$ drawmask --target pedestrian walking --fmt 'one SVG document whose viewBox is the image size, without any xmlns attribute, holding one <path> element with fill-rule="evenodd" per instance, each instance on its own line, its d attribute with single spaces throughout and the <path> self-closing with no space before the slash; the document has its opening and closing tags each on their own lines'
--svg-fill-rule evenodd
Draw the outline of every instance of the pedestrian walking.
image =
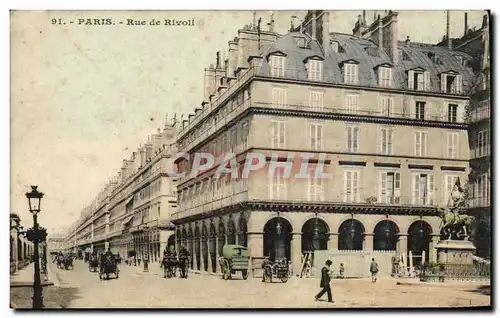
<svg viewBox="0 0 500 318">
<path fill-rule="evenodd" d="M 323 288 L 322 289 L 315 297 L 316 301 L 320 299 L 327 292 L 328 302 L 333 302 L 331 289 L 330 282 L 331 278 L 330 277 L 330 267 L 332 264 L 331 260 L 327 260 L 324 267 L 322 268 L 321 273 L 321 277 L 320 288 Z"/>
<path fill-rule="evenodd" d="M 144 256 L 143 262 L 144 266 L 143 270 L 144 272 L 148 272 L 149 271 L 148 267 L 149 263 L 149 256 L 150 255 L 146 254 Z"/>
<path fill-rule="evenodd" d="M 370 270 L 372 278 L 372 283 L 376 282 L 377 280 L 377 274 L 379 270 L 378 263 L 374 260 L 376 259 L 372 258 L 372 261 L 370 265 Z"/>
</svg>

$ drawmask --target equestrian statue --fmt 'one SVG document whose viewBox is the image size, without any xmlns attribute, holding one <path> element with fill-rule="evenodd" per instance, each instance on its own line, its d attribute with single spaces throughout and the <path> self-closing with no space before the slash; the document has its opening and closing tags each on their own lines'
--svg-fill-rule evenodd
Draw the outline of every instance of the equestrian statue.
<svg viewBox="0 0 500 318">
<path fill-rule="evenodd" d="M 450 195 L 451 200 L 445 208 L 440 207 L 438 210 L 441 215 L 441 220 L 440 231 L 445 235 L 447 240 L 455 239 L 458 240 L 468 240 L 472 229 L 475 217 L 464 214 L 460 214 L 460 212 L 465 211 L 467 207 L 467 198 L 464 190 L 460 185 L 460 179 L 458 178 Z"/>
</svg>

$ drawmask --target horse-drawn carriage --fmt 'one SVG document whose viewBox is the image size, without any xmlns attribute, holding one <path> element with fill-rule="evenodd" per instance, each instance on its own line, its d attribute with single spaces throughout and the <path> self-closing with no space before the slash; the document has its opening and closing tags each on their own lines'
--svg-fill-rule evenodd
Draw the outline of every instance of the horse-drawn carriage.
<svg viewBox="0 0 500 318">
<path fill-rule="evenodd" d="M 282 281 L 281 282 L 285 283 L 288 281 L 289 273 L 289 269 L 288 265 L 285 260 L 281 260 L 283 261 L 278 261 L 275 263 L 270 262 L 266 264 L 264 264 L 263 273 L 263 282 L 264 282 L 269 279 L 269 282 L 272 282 L 273 277 L 278 279 Z"/>
<path fill-rule="evenodd" d="M 106 254 L 108 253 L 101 255 L 101 260 L 99 264 L 99 277 L 101 280 L 105 278 L 109 279 L 110 274 L 114 274 L 117 279 L 119 278 L 119 270 L 115 256 L 112 254 Z"/>
<path fill-rule="evenodd" d="M 95 272 L 98 270 L 99 266 L 99 260 L 97 254 L 90 254 L 88 257 L 88 262 L 89 272 Z"/>
<path fill-rule="evenodd" d="M 226 280 L 231 279 L 233 274 L 234 274 L 238 271 L 241 271 L 243 280 L 244 279 L 245 281 L 248 277 L 249 257 L 249 253 L 247 248 L 243 246 L 239 245 L 224 245 L 223 250 L 222 257 L 219 258 L 219 262 L 222 274 L 222 278 Z"/>
<path fill-rule="evenodd" d="M 64 255 L 62 254 L 58 254 L 55 259 L 57 267 L 57 268 L 62 269 L 69 270 L 74 268 L 73 263 L 73 256 L 68 254 Z"/>
</svg>

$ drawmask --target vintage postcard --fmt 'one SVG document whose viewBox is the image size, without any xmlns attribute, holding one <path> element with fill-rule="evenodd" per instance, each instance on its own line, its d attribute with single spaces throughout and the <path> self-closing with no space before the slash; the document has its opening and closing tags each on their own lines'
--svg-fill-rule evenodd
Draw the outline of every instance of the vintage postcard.
<svg viewBox="0 0 500 318">
<path fill-rule="evenodd" d="M 10 302 L 12 308 L 329 308 L 491 308 L 491 212 L 490 11 L 397 11 L 389 9 L 349 11 L 315 10 L 285 11 L 10 11 L 11 119 Z"/>
</svg>

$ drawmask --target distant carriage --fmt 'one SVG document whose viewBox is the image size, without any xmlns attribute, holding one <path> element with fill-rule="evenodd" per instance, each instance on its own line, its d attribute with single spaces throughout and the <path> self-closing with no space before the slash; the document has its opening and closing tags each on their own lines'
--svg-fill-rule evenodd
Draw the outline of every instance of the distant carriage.
<svg viewBox="0 0 500 318">
<path fill-rule="evenodd" d="M 89 271 L 90 272 L 97 272 L 99 268 L 99 260 L 97 255 L 96 254 L 92 254 L 88 257 Z"/>
<path fill-rule="evenodd" d="M 174 253 L 168 253 L 170 254 L 165 254 L 165 255 L 162 260 L 162 265 L 164 273 L 164 278 L 167 278 L 176 277 L 176 273 L 177 267 L 181 267 L 179 265 L 179 261 L 177 257 Z"/>
<path fill-rule="evenodd" d="M 65 270 L 69 270 L 74 268 L 73 263 L 73 256 L 71 255 L 66 255 L 65 257 L 64 255 L 64 259 L 63 263 L 64 267 Z"/>
<path fill-rule="evenodd" d="M 101 260 L 99 264 L 99 277 L 101 280 L 105 278 L 109 279 L 110 274 L 114 274 L 117 279 L 119 278 L 119 269 L 116 260 L 115 256 L 111 254 L 106 255 L 106 254 L 101 255 Z"/>
<path fill-rule="evenodd" d="M 248 277 L 249 259 L 250 259 L 249 254 L 247 247 L 239 245 L 224 245 L 223 248 L 223 256 L 219 258 L 219 262 L 222 274 L 223 279 L 227 280 L 232 278 L 232 275 L 236 273 L 237 271 L 241 271 L 243 280 L 244 279 L 245 281 Z"/>
<path fill-rule="evenodd" d="M 288 281 L 289 273 L 289 267 L 286 261 L 279 261 L 275 263 L 274 264 L 270 263 L 264 266 L 263 277 L 263 281 L 269 280 L 269 282 L 272 282 L 272 279 L 275 278 L 279 279 L 281 282 L 285 283 Z"/>
</svg>

